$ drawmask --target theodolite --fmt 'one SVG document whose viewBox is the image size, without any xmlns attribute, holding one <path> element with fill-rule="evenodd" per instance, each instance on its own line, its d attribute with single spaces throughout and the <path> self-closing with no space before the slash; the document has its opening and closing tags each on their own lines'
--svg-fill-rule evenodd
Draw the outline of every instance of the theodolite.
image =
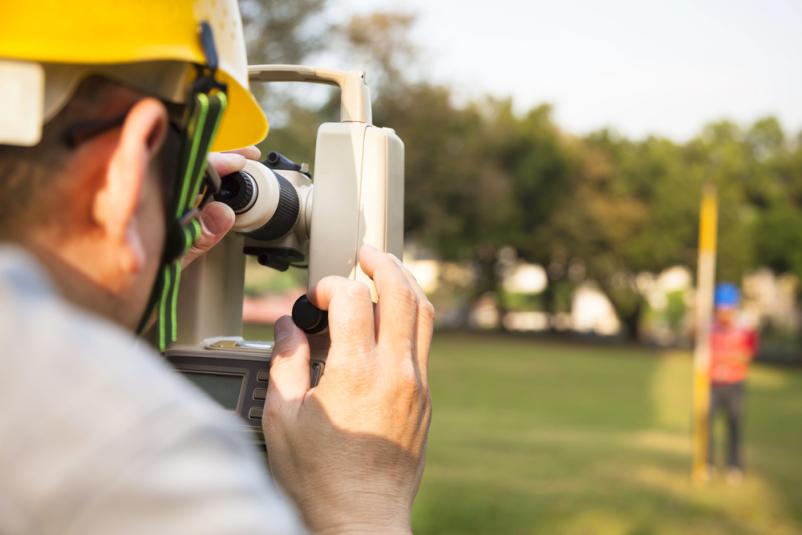
<svg viewBox="0 0 802 535">
<path fill-rule="evenodd" d="M 239 414 L 258 440 L 262 442 L 261 419 L 265 399 L 272 342 L 246 340 L 241 337 L 245 255 L 254 255 L 263 266 L 280 270 L 301 266 L 308 268 L 307 290 L 329 274 L 370 282 L 358 266 L 358 247 L 365 244 L 401 257 L 403 243 L 404 144 L 391 128 L 374 127 L 368 86 L 363 72 L 329 70 L 297 65 L 260 65 L 249 67 L 250 83 L 297 82 L 336 85 L 341 91 L 340 121 L 321 124 L 317 133 L 313 174 L 305 164 L 297 164 L 277 152 L 271 152 L 263 163 L 249 161 L 241 172 L 223 177 L 216 199 L 231 206 L 237 216 L 233 232 L 183 273 L 178 305 L 178 339 L 164 354 L 177 369 L 226 408 Z M 324 370 L 328 342 L 326 312 L 317 310 L 304 295 L 293 305 L 292 320 L 309 335 L 312 352 L 312 385 L 316 384 Z"/>
</svg>

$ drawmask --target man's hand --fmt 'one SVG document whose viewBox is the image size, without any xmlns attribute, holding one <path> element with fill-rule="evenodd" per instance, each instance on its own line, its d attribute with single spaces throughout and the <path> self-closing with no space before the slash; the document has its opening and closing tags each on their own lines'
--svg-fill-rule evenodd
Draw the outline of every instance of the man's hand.
<svg viewBox="0 0 802 535">
<path fill-rule="evenodd" d="M 196 243 L 182 258 L 182 267 L 185 268 L 196 259 L 207 252 L 223 238 L 231 229 L 235 220 L 235 215 L 229 206 L 219 202 L 214 201 L 207 204 L 201 212 L 200 220 L 202 227 L 202 233 Z M 262 154 L 256 146 L 250 146 L 236 151 L 221 153 L 209 153 L 208 158 L 209 164 L 222 176 L 241 170 L 245 165 L 247 159 L 258 160 Z"/>
<path fill-rule="evenodd" d="M 272 474 L 297 503 L 309 527 L 317 533 L 365 533 L 410 532 L 410 510 L 421 479 L 431 411 L 427 371 L 434 316 L 434 309 L 415 280 L 396 257 L 365 247 L 360 251 L 360 265 L 375 283 L 379 302 L 375 308 L 367 285 L 340 277 L 327 277 L 318 284 L 309 297 L 318 307 L 328 311 L 331 344 L 324 374 L 318 386 L 310 388 L 310 346 L 304 333 L 285 316 L 276 324 L 276 345 L 273 352 L 263 424 Z"/>
</svg>

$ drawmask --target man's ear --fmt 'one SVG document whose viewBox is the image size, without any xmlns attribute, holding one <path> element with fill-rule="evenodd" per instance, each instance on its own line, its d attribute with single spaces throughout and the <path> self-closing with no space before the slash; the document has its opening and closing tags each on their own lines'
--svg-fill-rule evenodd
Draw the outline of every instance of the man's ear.
<svg viewBox="0 0 802 535">
<path fill-rule="evenodd" d="M 158 154 L 167 132 L 168 121 L 164 105 L 151 97 L 137 102 L 129 111 L 123 124 L 117 144 L 109 159 L 104 178 L 92 204 L 92 215 L 95 225 L 101 229 L 106 240 L 118 250 L 119 266 L 125 273 L 137 273 L 145 263 L 145 251 L 136 221 L 136 215 L 141 201 L 142 188 L 154 160 Z"/>
</svg>

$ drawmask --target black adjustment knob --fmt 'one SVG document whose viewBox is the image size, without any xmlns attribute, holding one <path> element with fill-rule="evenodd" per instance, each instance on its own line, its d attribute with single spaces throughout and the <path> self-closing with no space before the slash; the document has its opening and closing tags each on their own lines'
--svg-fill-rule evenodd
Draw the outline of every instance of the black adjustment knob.
<svg viewBox="0 0 802 535">
<path fill-rule="evenodd" d="M 280 153 L 274 151 L 269 153 L 265 162 L 264 162 L 266 166 L 274 170 L 301 171 L 301 166 Z"/>
<path fill-rule="evenodd" d="M 292 318 L 295 324 L 301 329 L 308 334 L 316 334 L 325 330 L 328 326 L 327 311 L 320 310 L 311 303 L 305 294 L 296 300 L 292 310 Z"/>
</svg>

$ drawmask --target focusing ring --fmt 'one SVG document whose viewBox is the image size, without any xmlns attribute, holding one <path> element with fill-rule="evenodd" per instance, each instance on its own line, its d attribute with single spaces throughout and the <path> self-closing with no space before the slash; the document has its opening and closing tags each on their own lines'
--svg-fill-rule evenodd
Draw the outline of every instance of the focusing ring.
<svg viewBox="0 0 802 535">
<path fill-rule="evenodd" d="M 291 231 L 297 220 L 300 209 L 300 201 L 297 192 L 292 184 L 285 178 L 276 172 L 275 175 L 279 188 L 279 201 L 275 213 L 267 223 L 258 229 L 248 233 L 248 236 L 261 241 L 269 241 L 277 239 L 285 235 Z"/>
</svg>

